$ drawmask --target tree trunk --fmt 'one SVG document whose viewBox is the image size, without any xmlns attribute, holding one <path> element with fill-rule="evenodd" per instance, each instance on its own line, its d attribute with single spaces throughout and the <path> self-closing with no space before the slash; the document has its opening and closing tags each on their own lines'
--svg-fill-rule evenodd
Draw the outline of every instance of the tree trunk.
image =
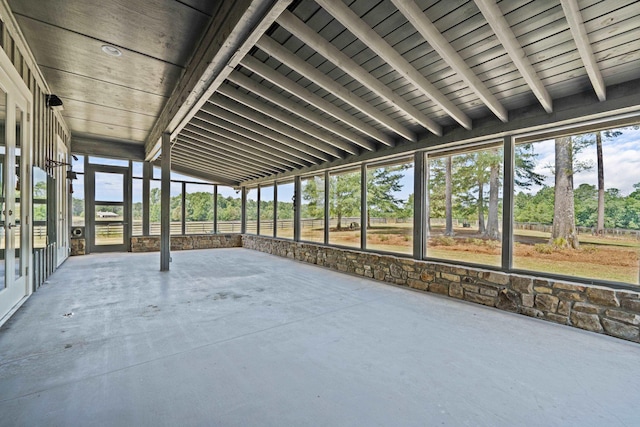
<svg viewBox="0 0 640 427">
<path fill-rule="evenodd" d="M 484 191 L 484 187 L 483 183 L 479 183 L 478 196 L 477 206 L 478 212 L 478 233 L 483 235 L 486 231 L 484 220 L 484 200 L 483 195 Z"/>
<path fill-rule="evenodd" d="M 342 229 L 341 223 L 342 221 L 342 214 L 340 213 L 338 213 L 337 218 L 337 226 L 336 230 L 339 231 Z"/>
<path fill-rule="evenodd" d="M 445 211 L 446 221 L 445 236 L 453 236 L 452 207 L 452 157 L 448 156 L 445 161 L 446 165 L 445 182 Z"/>
<path fill-rule="evenodd" d="M 555 195 L 554 212 L 551 243 L 557 246 L 578 249 L 579 244 L 575 226 L 575 211 L 574 202 L 572 144 L 571 137 L 564 137 L 555 140 Z"/>
<path fill-rule="evenodd" d="M 597 221 L 596 234 L 602 236 L 604 233 L 604 225 L 605 203 L 604 174 L 604 170 L 602 146 L 602 132 L 597 132 L 596 135 L 597 160 L 598 176 L 598 200 Z"/>
<path fill-rule="evenodd" d="M 371 210 L 367 209 L 367 227 L 368 229 L 371 228 L 371 222 L 370 211 Z"/>
<path fill-rule="evenodd" d="M 499 221 L 498 212 L 499 196 L 500 176 L 499 178 L 500 170 L 500 165 L 495 163 L 491 165 L 490 173 L 489 206 L 487 229 L 485 235 L 491 239 L 497 240 L 500 239 Z"/>
</svg>

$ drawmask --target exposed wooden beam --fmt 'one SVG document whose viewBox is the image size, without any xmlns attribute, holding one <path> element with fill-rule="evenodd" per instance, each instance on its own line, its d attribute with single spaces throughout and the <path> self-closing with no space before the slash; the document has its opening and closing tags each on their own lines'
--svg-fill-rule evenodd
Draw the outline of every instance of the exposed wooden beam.
<svg viewBox="0 0 640 427">
<path fill-rule="evenodd" d="M 237 146 L 240 144 L 233 144 L 233 141 L 228 140 L 221 142 L 226 138 L 219 137 L 214 140 L 196 133 L 192 132 L 185 127 L 179 135 L 180 141 L 187 141 L 197 145 L 198 149 L 213 153 L 216 152 L 224 153 L 233 157 L 237 160 L 254 164 L 267 169 L 272 169 L 281 171 L 294 169 L 294 166 L 285 166 L 281 160 L 270 156 L 266 159 L 264 153 L 254 152 L 248 152 Z"/>
<path fill-rule="evenodd" d="M 264 136 L 260 133 L 246 128 L 235 123 L 237 116 L 220 109 L 227 117 L 227 119 L 216 114 L 206 113 L 202 110 L 195 118 L 203 120 L 244 137 L 255 141 L 263 145 L 288 155 L 292 158 L 297 158 L 303 161 L 313 164 L 317 164 L 321 162 L 314 157 L 299 151 L 277 141 Z"/>
<path fill-rule="evenodd" d="M 375 128 L 367 124 L 322 98 L 284 76 L 251 56 L 247 56 L 240 62 L 243 66 L 279 87 L 332 116 L 346 123 L 362 133 L 387 145 L 391 146 L 395 143 L 392 138 Z M 300 105 L 299 108 L 305 108 Z"/>
<path fill-rule="evenodd" d="M 216 94 L 209 101 L 210 103 L 218 106 L 232 112 L 281 134 L 287 137 L 323 151 L 330 153 L 337 153 L 339 157 L 344 157 L 335 147 L 313 137 L 290 126 L 243 105 L 224 96 Z"/>
<path fill-rule="evenodd" d="M 375 144 L 361 136 L 325 118 L 314 112 L 307 109 L 293 101 L 265 87 L 248 77 L 237 71 L 233 71 L 228 77 L 228 80 L 296 115 L 305 119 L 369 151 L 375 150 Z"/>
<path fill-rule="evenodd" d="M 418 31 L 429 44 L 438 54 L 500 120 L 504 122 L 508 122 L 508 112 L 504 107 L 476 75 L 457 52 L 413 0 L 391 0 L 396 7 Z"/>
<path fill-rule="evenodd" d="M 300 165 L 303 162 L 295 162 L 287 160 L 285 156 L 279 156 L 271 151 L 264 148 L 254 141 L 242 138 L 226 130 L 218 128 L 210 124 L 194 118 L 191 123 L 182 130 L 180 135 L 186 135 L 199 140 L 204 144 L 211 145 L 222 145 L 240 154 L 250 157 L 256 156 L 262 158 L 266 162 L 288 168 L 292 169 Z M 229 138 L 234 136 L 235 139 Z"/>
<path fill-rule="evenodd" d="M 419 91 L 434 102 L 466 129 L 471 129 L 472 125 L 471 119 L 448 99 L 390 45 L 361 19 L 346 5 L 342 1 L 326 0 L 316 0 L 317 3 L 357 37 L 365 42 L 368 47 L 391 66 Z"/>
<path fill-rule="evenodd" d="M 210 174 L 203 171 L 194 170 L 193 168 L 174 164 L 172 169 L 176 172 L 189 176 L 207 181 L 212 183 L 225 185 L 235 187 L 239 185 L 239 181 L 230 180 L 230 179 L 213 174 Z"/>
<path fill-rule="evenodd" d="M 389 130 L 410 141 L 415 141 L 417 137 L 414 132 L 399 124 L 367 102 L 330 78 L 316 68 L 295 55 L 271 38 L 265 35 L 257 41 L 256 46 L 285 65 L 313 82 L 320 87 L 358 110 L 384 126 Z"/>
<path fill-rule="evenodd" d="M 606 101 L 606 87 L 601 73 L 594 55 L 584 23 L 577 0 L 561 0 L 561 4 L 579 53 L 592 85 L 599 100 Z"/>
<path fill-rule="evenodd" d="M 203 147 L 196 142 L 195 143 L 187 137 L 180 134 L 178 137 L 179 144 L 174 145 L 175 152 L 180 152 L 186 154 L 191 153 L 191 157 L 195 159 L 201 159 L 205 160 L 213 158 L 222 162 L 227 166 L 231 168 L 248 172 L 262 173 L 266 175 L 276 173 L 284 172 L 284 170 L 273 167 L 266 167 L 262 165 L 256 165 L 254 161 L 240 160 L 232 153 L 230 154 L 222 150 L 217 150 Z"/>
<path fill-rule="evenodd" d="M 509 57 L 521 74 L 536 97 L 547 113 L 553 112 L 553 103 L 552 99 L 541 80 L 538 76 L 512 30 L 501 11 L 495 0 L 474 0 L 477 6 L 491 27 L 496 36 L 507 52 Z"/>
<path fill-rule="evenodd" d="M 145 144 L 147 161 L 157 156 L 160 146 L 160 135 L 167 130 L 175 137 L 214 92 L 267 29 L 271 26 L 280 13 L 288 7 L 292 0 L 224 0 L 194 53 L 180 81 L 172 93 L 150 133 Z"/>
<path fill-rule="evenodd" d="M 247 175 L 251 175 L 261 177 L 265 177 L 270 175 L 270 173 L 265 171 L 252 170 L 231 165 L 224 159 L 216 157 L 193 157 L 191 150 L 186 150 L 183 146 L 178 146 L 174 154 L 176 158 L 195 165 L 199 165 L 202 167 L 215 167 L 219 172 L 223 172 L 228 175 L 234 175 L 238 176 Z"/>
<path fill-rule="evenodd" d="M 258 156 L 250 156 L 221 144 L 212 145 L 211 143 L 206 143 L 202 142 L 202 138 L 197 135 L 191 136 L 184 128 L 177 139 L 181 146 L 191 149 L 203 155 L 219 155 L 223 158 L 228 159 L 231 164 L 235 164 L 242 166 L 246 165 L 249 169 L 254 168 L 257 170 L 264 170 L 276 172 L 282 172 L 288 169 L 282 166 L 267 162 L 263 160 Z"/>
<path fill-rule="evenodd" d="M 442 136 L 442 129 L 440 125 L 426 116 L 403 98 L 395 93 L 388 87 L 370 74 L 353 60 L 330 43 L 290 12 L 285 10 L 277 20 L 278 24 L 330 61 L 370 90 L 424 127 L 438 136 Z"/>
<path fill-rule="evenodd" d="M 279 132 L 274 131 L 267 127 L 245 118 L 243 116 L 211 104 L 205 104 L 201 109 L 201 111 L 232 122 L 236 125 L 275 141 L 289 148 L 324 161 L 334 158 L 342 158 L 341 153 L 333 147 L 329 148 L 323 147 L 315 148 L 302 142 L 289 137 Z"/>
<path fill-rule="evenodd" d="M 336 137 L 330 133 L 309 124 L 281 110 L 271 106 L 264 102 L 226 84 L 219 87 L 217 94 L 219 93 L 269 117 L 307 134 L 337 148 L 339 148 L 351 154 L 358 154 L 360 150 L 353 145 Z"/>
<path fill-rule="evenodd" d="M 260 152 L 267 153 L 273 156 L 284 160 L 298 166 L 308 165 L 310 162 L 305 161 L 297 156 L 281 149 L 266 145 L 254 139 L 239 134 L 240 128 L 224 120 L 208 116 L 204 120 L 195 116 L 185 129 L 199 129 L 217 135 L 224 137 L 245 147 Z"/>
<path fill-rule="evenodd" d="M 245 179 L 245 177 L 251 176 L 256 177 L 252 179 L 260 179 L 265 177 L 265 175 L 250 173 L 245 172 L 247 171 L 239 172 L 230 170 L 223 165 L 218 164 L 201 160 L 195 160 L 185 157 L 179 157 L 174 161 L 180 165 L 195 167 L 203 171 L 214 171 L 219 174 L 224 174 L 228 179 L 241 181 Z"/>
</svg>

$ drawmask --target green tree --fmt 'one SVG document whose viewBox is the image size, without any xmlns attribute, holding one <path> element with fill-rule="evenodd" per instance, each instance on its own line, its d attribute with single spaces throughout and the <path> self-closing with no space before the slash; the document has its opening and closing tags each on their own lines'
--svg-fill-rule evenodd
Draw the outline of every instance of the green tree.
<svg viewBox="0 0 640 427">
<path fill-rule="evenodd" d="M 409 164 L 398 165 L 369 169 L 367 172 L 367 228 L 371 227 L 371 218 L 372 212 L 375 217 L 384 217 L 397 216 L 402 208 L 403 200 L 395 197 L 395 193 L 401 191 L 402 187 L 400 181 L 404 176 L 403 171 L 409 168 Z"/>
<path fill-rule="evenodd" d="M 360 171 L 352 172 L 335 175 L 331 175 L 330 180 L 330 191 L 329 202 L 331 215 L 337 218 L 337 230 L 342 230 L 342 218 L 346 216 L 354 216 L 359 215 L 361 199 L 360 196 Z"/>
<path fill-rule="evenodd" d="M 324 202 L 325 198 L 324 181 L 320 176 L 315 176 L 306 180 L 302 190 L 302 201 L 301 217 L 304 219 L 319 219 L 324 217 Z"/>
</svg>

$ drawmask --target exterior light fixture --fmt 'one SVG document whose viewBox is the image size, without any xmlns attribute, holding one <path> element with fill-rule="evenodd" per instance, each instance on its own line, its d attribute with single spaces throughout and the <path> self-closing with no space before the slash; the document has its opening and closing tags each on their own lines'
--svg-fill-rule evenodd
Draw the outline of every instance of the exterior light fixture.
<svg viewBox="0 0 640 427">
<path fill-rule="evenodd" d="M 46 103 L 47 107 L 56 110 L 62 110 L 63 108 L 63 103 L 62 101 L 57 95 L 53 94 L 49 94 L 47 95 L 46 96 Z"/>
</svg>

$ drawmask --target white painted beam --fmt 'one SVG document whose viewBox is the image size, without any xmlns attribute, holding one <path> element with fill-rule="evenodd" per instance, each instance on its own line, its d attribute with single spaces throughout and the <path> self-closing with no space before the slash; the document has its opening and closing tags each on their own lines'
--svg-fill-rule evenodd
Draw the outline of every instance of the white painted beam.
<svg viewBox="0 0 640 427">
<path fill-rule="evenodd" d="M 316 2 L 351 32 L 362 41 L 381 58 L 394 68 L 397 72 L 425 96 L 429 98 L 466 129 L 471 129 L 472 125 L 471 119 L 433 85 L 417 70 L 380 36 L 362 20 L 347 6 L 342 1 L 328 0 L 316 0 Z"/>
<path fill-rule="evenodd" d="M 210 98 L 209 103 L 223 108 L 255 123 L 270 129 L 292 139 L 300 142 L 309 146 L 328 153 L 337 153 L 340 158 L 344 157 L 335 147 L 313 137 L 290 126 L 252 109 L 247 107 L 219 94 L 216 94 Z"/>
<path fill-rule="evenodd" d="M 375 128 L 354 117 L 345 111 L 315 94 L 254 58 L 250 56 L 246 56 L 241 62 L 243 66 L 279 87 L 321 110 L 353 127 L 357 130 L 386 145 L 393 146 L 394 142 L 392 138 Z M 301 105 L 297 108 L 304 108 Z"/>
<path fill-rule="evenodd" d="M 323 56 L 374 93 L 391 104 L 398 110 L 414 120 L 422 126 L 438 136 L 442 136 L 442 129 L 440 125 L 427 117 L 416 108 L 394 92 L 388 87 L 370 74 L 365 69 L 318 34 L 286 9 L 277 20 L 277 23 L 307 45 Z"/>
<path fill-rule="evenodd" d="M 497 117 L 504 122 L 508 122 L 508 112 L 504 107 L 476 75 L 457 52 L 413 0 L 391 0 L 396 7 L 418 31 L 429 44 L 439 55 Z"/>
<path fill-rule="evenodd" d="M 547 113 L 553 112 L 553 102 L 551 97 L 532 66 L 526 54 L 518 42 L 516 37 L 497 4 L 494 0 L 474 0 L 477 6 L 491 27 L 496 36 L 507 52 L 509 57 L 521 74 L 536 97 Z"/>
<path fill-rule="evenodd" d="M 248 174 L 260 176 L 267 176 L 273 173 L 270 171 L 236 165 L 229 163 L 225 157 L 218 154 L 205 156 L 201 154 L 197 154 L 193 152 L 193 147 L 185 146 L 182 141 L 179 145 L 174 147 L 175 151 L 172 150 L 173 160 L 180 159 L 197 164 L 203 165 L 207 164 L 211 165 L 215 165 L 218 170 L 222 172 L 238 175 Z"/>
<path fill-rule="evenodd" d="M 584 23 L 577 0 L 561 0 L 561 4 L 568 22 L 574 40 L 581 58 L 593 87 L 599 100 L 606 101 L 606 87 L 604 83 L 603 78 L 598 66 L 585 28 Z"/>
<path fill-rule="evenodd" d="M 275 167 L 287 169 L 294 169 L 297 165 L 294 163 L 280 158 L 266 151 L 261 151 L 225 137 L 212 133 L 189 124 L 181 132 L 179 136 L 189 137 L 200 142 L 203 147 L 217 147 L 228 151 L 237 155 L 239 159 L 254 159 L 254 161 L 267 165 L 272 165 Z"/>
<path fill-rule="evenodd" d="M 360 150 L 353 145 L 323 130 L 313 126 L 281 110 L 271 106 L 264 102 L 239 90 L 233 88 L 231 85 L 226 84 L 220 86 L 217 92 L 246 106 L 269 117 L 316 138 L 328 144 L 354 155 L 358 154 Z"/>
<path fill-rule="evenodd" d="M 291 69 L 313 82 L 317 85 L 376 121 L 387 128 L 389 130 L 410 141 L 415 142 L 417 138 L 414 132 L 401 125 L 347 89 L 330 78 L 313 66 L 301 59 L 268 36 L 264 36 L 256 42 L 256 46 Z"/>
<path fill-rule="evenodd" d="M 161 133 L 169 131 L 174 138 L 210 97 L 262 35 L 273 23 L 280 13 L 288 7 L 292 0 L 224 0 L 186 68 L 181 79 L 168 100 L 145 142 L 146 159 L 150 160 L 156 157 L 160 149 Z"/>
<path fill-rule="evenodd" d="M 238 71 L 234 71 L 228 76 L 228 80 L 265 99 L 276 105 L 325 129 L 369 151 L 375 150 L 375 144 L 361 136 L 323 117 L 318 114 L 303 107 L 290 99 L 283 96 L 269 89 L 244 75 Z"/>
<path fill-rule="evenodd" d="M 203 119 L 195 116 L 185 128 L 186 129 L 222 136 L 245 147 L 256 151 L 270 154 L 276 157 L 292 163 L 298 167 L 306 165 L 310 163 L 287 151 L 267 145 L 261 142 L 238 133 L 242 129 L 233 124 L 221 119 L 209 116 Z"/>
<path fill-rule="evenodd" d="M 208 103 L 201 108 L 201 111 L 221 118 L 230 121 L 239 126 L 268 138 L 290 148 L 325 161 L 332 159 L 342 157 L 341 152 L 333 147 L 315 147 L 308 145 L 301 141 L 296 140 L 278 131 L 275 131 L 264 125 L 252 121 L 239 114 L 233 113 L 226 109 L 221 108 Z"/>
<path fill-rule="evenodd" d="M 229 113 L 224 110 L 207 105 L 204 107 L 213 112 L 202 110 L 194 117 L 203 120 L 227 130 L 271 148 L 285 154 L 309 163 L 316 164 L 320 163 L 320 160 L 313 156 L 291 147 L 276 140 L 270 138 L 262 134 L 260 130 L 255 131 L 247 128 L 246 123 L 243 123 L 244 126 L 237 124 L 235 120 L 242 119 L 236 115 Z"/>
</svg>

